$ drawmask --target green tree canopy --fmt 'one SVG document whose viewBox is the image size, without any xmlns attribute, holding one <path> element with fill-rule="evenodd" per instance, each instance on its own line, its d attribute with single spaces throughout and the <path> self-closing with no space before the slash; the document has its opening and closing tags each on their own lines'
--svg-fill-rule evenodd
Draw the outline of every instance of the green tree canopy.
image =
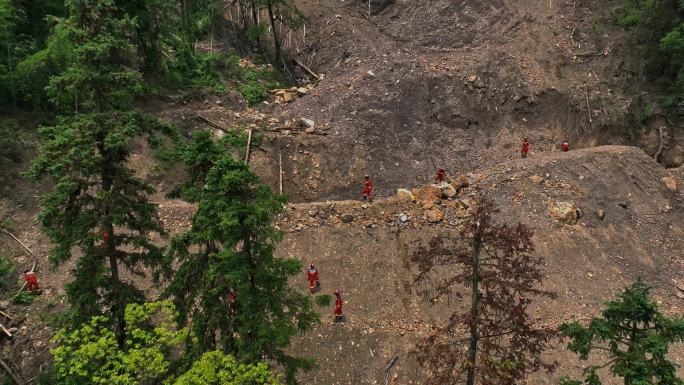
<svg viewBox="0 0 684 385">
<path fill-rule="evenodd" d="M 187 146 L 183 159 L 194 172 L 194 181 L 182 189 L 190 200 L 196 201 L 198 206 L 190 231 L 172 239 L 170 255 L 179 266 L 176 275 L 168 290 L 168 294 L 173 296 L 183 319 L 192 322 L 192 329 L 198 338 L 197 349 L 199 353 L 219 349 L 247 362 L 259 362 L 264 356 L 284 365 L 290 382 L 298 369 L 311 367 L 310 360 L 291 357 L 284 352 L 292 336 L 309 329 L 318 319 L 311 306 L 309 299 L 288 285 L 288 278 L 300 272 L 301 264 L 295 260 L 274 257 L 273 253 L 280 236 L 272 224 L 275 217 L 283 208 L 283 199 L 264 186 L 243 161 L 234 160 L 229 151 L 216 151 L 216 144 L 205 133 L 197 135 L 194 141 Z M 202 169 L 206 172 L 203 183 L 197 178 Z M 216 343 L 216 335 L 220 335 L 220 344 Z"/>
<path fill-rule="evenodd" d="M 42 198 L 41 222 L 54 245 L 50 257 L 53 262 L 60 263 L 70 259 L 76 247 L 80 250 L 72 281 L 67 286 L 68 299 L 74 308 L 77 323 L 86 322 L 94 315 L 101 315 L 106 310 L 110 311 L 121 345 L 124 337 L 124 308 L 127 303 L 144 300 L 144 295 L 131 284 L 120 279 L 119 268 L 128 268 L 133 274 L 144 275 L 140 267 L 145 266 L 155 272 L 159 271 L 164 260 L 161 249 L 151 242 L 150 233 L 165 234 L 157 217 L 156 205 L 148 201 L 148 196 L 155 191 L 152 186 L 136 176 L 128 161 L 131 147 L 137 139 L 147 139 L 151 145 L 157 144 L 160 134 L 171 133 L 171 128 L 136 110 L 130 105 L 142 87 L 142 75 L 129 65 L 125 55 L 132 50 L 131 37 L 132 20 L 119 16 L 112 0 L 67 0 L 69 16 L 57 27 L 74 48 L 72 58 L 64 71 L 50 79 L 48 93 L 53 103 L 62 113 L 53 125 L 39 129 L 44 139 L 30 173 L 32 179 L 48 176 L 54 184 L 53 190 Z"/>
<path fill-rule="evenodd" d="M 602 383 L 597 371 L 604 367 L 610 367 L 611 374 L 624 378 L 624 385 L 683 385 L 684 381 L 676 376 L 676 365 L 667 358 L 669 344 L 684 341 L 684 318 L 671 319 L 664 316 L 650 297 L 650 288 L 640 278 L 636 283 L 624 290 L 615 301 L 608 302 L 601 317 L 593 318 L 587 327 L 577 322 L 564 323 L 560 328 L 561 332 L 571 339 L 568 348 L 579 355 L 580 359 L 587 360 L 591 353 L 598 351 L 607 353 L 608 361 L 601 365 L 593 365 L 585 368 L 585 384 L 598 385 Z M 575 381 L 565 378 L 560 382 L 565 385 L 579 385 L 583 381 Z"/>
<path fill-rule="evenodd" d="M 175 380 L 172 385 L 278 385 L 279 382 L 269 370 L 268 366 L 264 363 L 254 364 L 246 364 L 237 362 L 234 357 L 225 354 L 219 351 L 211 351 L 203 354 L 199 360 L 195 361 L 190 369 Z"/>
<path fill-rule="evenodd" d="M 175 321 L 175 312 L 171 302 L 155 302 L 141 305 L 137 304 L 128 305 L 125 311 L 127 340 L 123 347 L 119 346 L 116 335 L 111 329 L 107 317 L 97 316 L 81 327 L 72 331 L 61 330 L 53 340 L 58 346 L 51 350 L 54 358 L 54 379 L 58 385 L 134 385 L 157 384 L 168 376 L 173 356 L 187 338 L 187 329 L 179 329 Z"/>
</svg>

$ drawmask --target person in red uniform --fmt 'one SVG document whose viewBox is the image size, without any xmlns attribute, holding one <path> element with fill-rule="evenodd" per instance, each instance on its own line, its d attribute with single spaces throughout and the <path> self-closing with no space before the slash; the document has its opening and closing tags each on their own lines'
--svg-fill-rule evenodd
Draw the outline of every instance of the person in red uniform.
<svg viewBox="0 0 684 385">
<path fill-rule="evenodd" d="M 312 294 L 316 292 L 320 287 L 319 276 L 316 268 L 313 262 L 312 261 L 307 271 L 307 276 L 309 283 L 310 287 L 310 291 Z"/>
<path fill-rule="evenodd" d="M 445 180 L 446 176 L 446 172 L 443 168 L 439 168 L 437 171 L 435 179 L 436 184 L 440 184 Z"/>
<path fill-rule="evenodd" d="M 364 188 L 362 193 L 364 200 L 369 200 L 367 201 L 372 202 L 373 185 L 371 180 L 370 179 L 369 175 L 365 175 L 365 179 Z"/>
<path fill-rule="evenodd" d="M 41 291 L 41 289 L 35 272 L 30 270 L 25 270 L 24 273 L 24 280 L 26 281 L 27 285 L 27 291 L 33 292 L 35 294 L 39 294 Z"/>
<path fill-rule="evenodd" d="M 569 144 L 567 140 L 565 140 L 561 143 L 560 147 L 561 151 L 565 152 L 569 151 Z"/>
<path fill-rule="evenodd" d="M 339 289 L 336 289 L 334 293 L 336 297 L 334 313 L 336 323 L 337 322 L 339 322 L 343 320 L 343 310 L 342 312 L 343 302 Z"/>
<path fill-rule="evenodd" d="M 526 158 L 529 150 L 529 142 L 527 137 L 525 137 L 522 143 L 521 150 L 521 156 L 522 158 Z"/>
</svg>

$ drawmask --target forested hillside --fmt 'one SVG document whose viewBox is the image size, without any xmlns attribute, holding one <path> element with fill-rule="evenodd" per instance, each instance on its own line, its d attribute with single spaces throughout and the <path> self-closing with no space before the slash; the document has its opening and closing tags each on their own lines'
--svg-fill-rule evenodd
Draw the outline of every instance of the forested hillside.
<svg viewBox="0 0 684 385">
<path fill-rule="evenodd" d="M 674 0 L 460 0 L 236 0 L 232 1 L 0 0 L 0 384 L 164 384 L 168 385 L 289 384 L 684 384 L 684 298 L 684 4 Z"/>
</svg>

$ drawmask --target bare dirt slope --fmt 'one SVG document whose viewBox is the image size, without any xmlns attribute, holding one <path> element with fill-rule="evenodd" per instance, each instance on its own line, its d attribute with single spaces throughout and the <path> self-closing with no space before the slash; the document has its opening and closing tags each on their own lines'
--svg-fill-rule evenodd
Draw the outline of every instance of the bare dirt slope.
<svg viewBox="0 0 684 385">
<path fill-rule="evenodd" d="M 506 221 L 519 220 L 535 229 L 536 254 L 545 258 L 547 279 L 544 285 L 560 294 L 558 299 L 532 303 L 531 312 L 540 324 L 553 325 L 572 319 L 585 320 L 597 314 L 605 302 L 641 274 L 656 286 L 656 299 L 669 315 L 682 315 L 684 304 L 672 280 L 684 275 L 684 215 L 684 196 L 667 188 L 659 179 L 672 176 L 636 148 L 608 146 L 503 163 L 477 172 L 478 185 L 500 204 L 500 219 Z M 437 207 L 446 213 L 446 219 L 439 223 L 427 223 L 422 205 L 391 198 L 368 204 L 351 201 L 293 205 L 279 223 L 288 233 L 277 253 L 304 261 L 316 260 L 326 293 L 340 287 L 344 294 L 348 321 L 343 325 L 331 323 L 331 309 L 322 310 L 325 323 L 315 331 L 302 337 L 292 350 L 316 357 L 320 368 L 303 377 L 303 382 L 313 384 L 365 384 L 382 383 L 384 365 L 395 355 L 400 356 L 398 371 L 400 383 L 420 383 L 423 373 L 417 368 L 411 353 L 415 342 L 443 318 L 449 309 L 462 306 L 458 300 L 430 305 L 422 301 L 419 292 L 427 288 L 412 286 L 413 272 L 409 258 L 416 241 L 454 230 L 460 222 L 450 200 Z M 531 383 L 556 383 L 559 376 L 576 373 L 580 361 L 559 348 L 548 353 L 562 364 L 555 375 L 538 374 Z M 564 224 L 549 215 L 548 208 L 558 200 L 574 202 L 585 214 L 575 225 Z M 672 355 L 676 362 L 684 364 L 681 345 Z M 345 214 L 354 216 L 350 224 L 339 220 Z M 409 222 L 399 222 L 400 213 L 408 214 Z M 297 285 L 306 290 L 304 273 Z M 603 221 L 592 212 L 604 209 Z M 459 199 L 467 199 L 468 189 Z"/>
<path fill-rule="evenodd" d="M 277 165 L 276 153 L 281 152 L 285 158 L 286 189 L 295 200 L 350 198 L 358 194 L 358 182 L 365 172 L 377 180 L 380 193 L 390 193 L 394 185 L 427 182 L 437 166 L 444 166 L 456 172 L 470 171 L 516 157 L 522 137 L 530 136 L 534 151 L 550 151 L 565 137 L 576 148 L 621 140 L 615 127 L 624 125 L 628 102 L 625 96 L 625 68 L 630 62 L 625 31 L 615 28 L 609 13 L 615 3 L 611 1 L 455 1 L 448 0 L 372 2 L 374 12 L 369 18 L 363 1 L 301 1 L 301 6 L 311 18 L 307 29 L 307 45 L 298 56 L 318 72 L 325 73 L 325 78 L 312 93 L 276 110 L 282 120 L 312 119 L 327 136 L 291 137 L 280 135 L 274 139 L 275 150 L 264 164 Z M 312 156 L 298 156 L 297 150 L 308 151 Z M 320 164 L 316 169 L 307 167 L 310 162 Z M 272 168 L 264 174 L 277 174 Z"/>
</svg>

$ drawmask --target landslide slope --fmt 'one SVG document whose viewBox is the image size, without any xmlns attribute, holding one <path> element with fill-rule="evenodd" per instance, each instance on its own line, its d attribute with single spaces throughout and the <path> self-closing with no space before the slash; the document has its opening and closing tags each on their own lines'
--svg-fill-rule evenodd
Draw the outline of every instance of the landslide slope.
<svg viewBox="0 0 684 385">
<path fill-rule="evenodd" d="M 655 298 L 669 315 L 682 315 L 684 303 L 673 282 L 684 275 L 684 194 L 668 189 L 661 179 L 673 176 L 638 149 L 630 147 L 603 146 L 566 153 L 559 153 L 505 162 L 490 168 L 477 170 L 472 176 L 481 190 L 496 200 L 501 210 L 499 219 L 505 222 L 520 221 L 529 225 L 535 232 L 536 255 L 544 258 L 547 277 L 544 286 L 557 292 L 558 299 L 533 301 L 530 310 L 539 324 L 554 326 L 571 319 L 586 320 L 598 314 L 604 303 L 641 275 L 656 286 Z M 323 292 L 330 294 L 339 287 L 345 295 L 347 321 L 343 324 L 332 323 L 331 308 L 321 308 L 325 324 L 300 338 L 293 348 L 295 352 L 315 357 L 320 367 L 301 377 L 304 384 L 383 384 L 384 365 L 395 356 L 401 357 L 396 370 L 400 383 L 420 383 L 425 373 L 418 368 L 411 352 L 418 340 L 453 309 L 465 306 L 457 299 L 431 304 L 422 301 L 420 293 L 430 286 L 416 287 L 412 284 L 414 270 L 409 259 L 416 242 L 437 234 L 455 231 L 460 222 L 454 203 L 446 200 L 439 208 L 447 215 L 441 223 L 428 223 L 422 205 L 392 197 L 368 204 L 356 201 L 334 201 L 291 205 L 279 224 L 287 234 L 277 254 L 300 259 L 304 263 L 315 260 L 322 278 Z M 555 384 L 561 375 L 576 375 L 581 363 L 560 345 L 547 353 L 562 364 L 554 375 L 536 374 L 530 384 Z M 548 209 L 560 201 L 571 202 L 585 213 L 574 225 L 563 224 L 549 215 Z M 684 364 L 684 349 L 678 345 L 671 354 L 676 363 Z M 303 271 L 296 283 L 303 292 L 308 289 Z M 470 187 L 458 199 L 466 199 L 475 188 Z M 399 220 L 399 213 L 407 214 L 410 220 L 404 223 Z M 594 213 L 602 209 L 605 215 L 602 220 Z"/>
<path fill-rule="evenodd" d="M 381 194 L 389 194 L 396 185 L 428 182 L 437 167 L 442 166 L 453 172 L 468 172 L 517 157 L 520 139 L 528 135 L 534 152 L 550 152 L 563 138 L 570 140 L 574 149 L 604 143 L 620 143 L 628 109 L 629 66 L 634 62 L 626 31 L 615 27 L 611 13 L 617 2 L 605 0 L 584 1 L 484 0 L 371 1 L 371 15 L 367 15 L 367 1 L 302 0 L 299 5 L 309 17 L 304 45 L 299 47 L 298 59 L 325 76 L 315 90 L 289 104 L 282 104 L 273 111 L 282 120 L 314 119 L 318 131 L 328 135 L 280 134 L 264 133 L 267 145 L 275 150 L 257 154 L 256 164 L 275 187 L 280 153 L 283 157 L 285 191 L 296 201 L 356 198 L 363 173 L 372 175 Z"/>
</svg>

